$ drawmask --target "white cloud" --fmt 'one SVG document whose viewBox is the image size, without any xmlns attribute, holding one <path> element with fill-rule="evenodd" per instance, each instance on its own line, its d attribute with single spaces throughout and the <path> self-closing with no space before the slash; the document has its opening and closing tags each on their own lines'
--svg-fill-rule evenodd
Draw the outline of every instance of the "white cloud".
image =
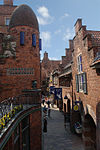
<svg viewBox="0 0 100 150">
<path fill-rule="evenodd" d="M 66 18 L 70 16 L 68 13 L 65 13 L 62 17 L 61 15 L 61 19 L 62 19 Z"/>
<path fill-rule="evenodd" d="M 64 17 L 69 17 L 69 15 L 70 14 L 66 13 L 65 12 Z"/>
<path fill-rule="evenodd" d="M 45 49 L 49 47 L 50 47 L 51 34 L 51 33 L 47 31 L 45 32 L 41 32 L 41 36 L 40 34 L 42 41 L 43 45 L 42 43 L 43 46 L 43 49 Z"/>
<path fill-rule="evenodd" d="M 44 6 L 42 6 L 38 8 L 37 11 L 39 15 L 37 18 L 40 25 L 46 25 L 51 23 L 53 19 L 50 15 L 48 9 Z"/>
<path fill-rule="evenodd" d="M 49 18 L 50 16 L 48 10 L 45 6 L 41 6 L 43 7 L 39 7 L 38 10 L 37 10 L 40 15 L 45 18 Z"/>
<path fill-rule="evenodd" d="M 55 31 L 55 34 L 57 34 L 61 33 L 61 29 L 59 29 Z"/>
<path fill-rule="evenodd" d="M 45 19 L 41 17 L 37 17 L 39 24 L 43 25 L 47 25 L 48 23 Z"/>
<path fill-rule="evenodd" d="M 50 60 L 60 60 L 58 58 L 54 57 L 49 57 Z"/>
<path fill-rule="evenodd" d="M 70 28 L 67 28 L 64 34 L 63 39 L 65 41 L 66 41 L 73 38 L 74 36 L 74 31 L 69 29 Z"/>
</svg>

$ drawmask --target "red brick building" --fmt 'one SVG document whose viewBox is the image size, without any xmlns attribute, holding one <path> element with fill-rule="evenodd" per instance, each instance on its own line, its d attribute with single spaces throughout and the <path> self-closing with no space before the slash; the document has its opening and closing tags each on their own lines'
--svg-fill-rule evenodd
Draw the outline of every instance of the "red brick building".
<svg viewBox="0 0 100 150">
<path fill-rule="evenodd" d="M 67 68 L 63 74 L 62 72 L 60 76 L 59 74 L 59 83 L 63 85 L 64 85 L 65 82 L 65 86 L 66 87 L 62 86 L 62 91 L 64 107 L 63 108 L 65 112 L 69 112 L 70 109 L 70 120 L 71 130 L 75 129 L 75 123 L 80 121 L 80 125 L 81 123 L 83 128 L 82 137 L 84 142 L 85 150 L 99 150 L 100 148 L 100 144 L 99 146 L 100 140 L 100 136 L 99 125 L 100 127 L 99 120 L 99 113 L 100 105 L 99 107 L 100 95 L 100 45 L 100 31 L 91 31 L 86 29 L 86 28 L 87 27 L 82 25 L 82 20 L 78 19 L 75 25 L 75 37 L 73 38 L 72 59 L 72 64 L 67 65 L 65 68 Z M 72 73 L 72 77 L 67 81 L 70 81 L 69 89 L 67 86 L 67 82 L 66 84 L 64 76 L 68 77 Z M 72 72 L 67 71 L 68 67 L 70 67 L 70 71 Z M 60 77 L 61 78 L 63 79 L 61 81 Z M 76 110 L 76 106 L 78 107 Z M 70 99 L 70 104 L 69 102 Z"/>
<path fill-rule="evenodd" d="M 70 60 L 67 54 L 66 57 L 62 57 L 64 65 L 62 63 L 60 72 L 58 76 L 59 81 L 59 85 L 58 87 L 62 88 L 63 106 L 64 113 L 65 112 L 70 113 L 70 122 L 71 130 L 75 132 L 75 123 L 78 122 L 83 125 L 82 126 L 82 137 L 84 142 L 84 146 L 85 150 L 99 150 L 100 148 L 100 96 L 100 46 L 100 31 L 96 31 L 88 30 L 85 28 L 87 27 L 82 25 L 82 19 L 78 19 L 75 25 L 75 36 L 69 45 L 70 54 Z M 66 61 L 69 60 L 68 62 Z"/>
<path fill-rule="evenodd" d="M 4 4 L 2 5 L 0 5 L 0 33 L 7 33 L 8 27 L 12 13 L 17 6 L 13 5 L 13 0 L 4 0 Z"/>
<path fill-rule="evenodd" d="M 61 61 L 59 60 L 50 60 L 48 57 L 48 53 L 46 52 L 45 51 L 43 59 L 41 63 L 41 79 L 42 91 L 46 91 L 46 90 L 49 85 L 49 81 L 51 73 L 52 72 L 56 69 L 58 69 L 60 65 Z"/>
<path fill-rule="evenodd" d="M 44 55 L 41 65 L 41 70 L 42 68 L 41 72 L 42 80 L 43 80 L 48 77 L 49 77 L 51 72 L 56 69 L 59 68 L 60 62 L 62 61 L 58 60 L 50 60 L 48 57 L 48 53 L 46 52 L 45 51 Z"/>
<path fill-rule="evenodd" d="M 7 150 L 5 149 L 16 150 L 28 149 L 35 150 L 41 150 L 42 146 L 42 142 L 41 119 L 41 109 L 40 102 L 41 104 L 40 93 L 40 47 L 41 45 L 39 35 L 39 27 L 37 19 L 35 14 L 32 9 L 28 6 L 24 4 L 17 7 L 13 5 L 13 0 L 4 0 L 4 5 L 0 6 L 0 11 L 2 10 L 0 16 L 2 21 L 0 25 L 0 73 L 0 101 L 2 102 L 2 106 L 4 106 L 7 108 L 2 107 L 3 111 L 2 118 L 9 113 L 8 110 L 11 112 L 16 106 L 17 108 L 19 104 L 23 106 L 23 109 L 14 116 L 7 124 L 0 132 L 0 141 L 1 145 L 0 149 Z M 10 23 L 8 19 L 5 26 L 5 19 L 10 18 Z"/>
<path fill-rule="evenodd" d="M 73 78 L 73 103 L 76 102 L 80 102 L 78 103 L 80 110 L 80 114 L 81 118 L 80 118 L 83 124 L 83 139 L 85 144 L 85 148 L 86 150 L 88 149 L 95 150 L 96 148 L 99 150 L 100 148 L 99 144 L 100 138 L 98 130 L 99 126 L 99 116 L 98 118 L 99 111 L 100 91 L 100 54 L 99 56 L 100 50 L 100 31 L 92 31 L 86 30 L 86 26 L 83 26 L 82 24 L 82 20 L 80 19 L 78 19 L 75 25 L 75 36 L 73 40 L 74 44 L 73 55 L 72 74 Z M 97 134 L 96 132 L 97 129 Z"/>
</svg>

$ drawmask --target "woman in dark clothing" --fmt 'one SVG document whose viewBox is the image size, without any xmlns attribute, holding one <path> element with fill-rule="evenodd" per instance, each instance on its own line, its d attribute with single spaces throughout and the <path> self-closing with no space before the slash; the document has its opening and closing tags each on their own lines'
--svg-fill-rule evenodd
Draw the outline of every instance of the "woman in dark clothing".
<svg viewBox="0 0 100 150">
<path fill-rule="evenodd" d="M 44 118 L 44 123 L 43 132 L 47 132 L 47 120 L 48 119 Z"/>
</svg>

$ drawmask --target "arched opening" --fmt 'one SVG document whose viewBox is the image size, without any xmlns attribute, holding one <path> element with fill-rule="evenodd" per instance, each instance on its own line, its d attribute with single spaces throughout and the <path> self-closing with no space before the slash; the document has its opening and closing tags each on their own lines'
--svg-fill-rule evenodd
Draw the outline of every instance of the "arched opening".
<svg viewBox="0 0 100 150">
<path fill-rule="evenodd" d="M 94 121 L 90 115 L 88 114 L 87 114 L 84 119 L 83 130 L 83 139 L 85 147 L 85 150 L 96 150 L 96 126 Z"/>
</svg>

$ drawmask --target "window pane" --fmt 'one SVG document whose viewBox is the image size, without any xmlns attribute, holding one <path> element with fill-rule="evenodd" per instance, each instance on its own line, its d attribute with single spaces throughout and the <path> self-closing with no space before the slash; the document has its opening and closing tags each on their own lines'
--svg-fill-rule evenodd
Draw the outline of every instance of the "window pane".
<svg viewBox="0 0 100 150">
<path fill-rule="evenodd" d="M 80 54 L 80 65 L 82 62 L 82 56 Z"/>
<path fill-rule="evenodd" d="M 10 18 L 6 18 L 6 21 L 5 23 L 8 27 L 10 20 Z"/>
</svg>

